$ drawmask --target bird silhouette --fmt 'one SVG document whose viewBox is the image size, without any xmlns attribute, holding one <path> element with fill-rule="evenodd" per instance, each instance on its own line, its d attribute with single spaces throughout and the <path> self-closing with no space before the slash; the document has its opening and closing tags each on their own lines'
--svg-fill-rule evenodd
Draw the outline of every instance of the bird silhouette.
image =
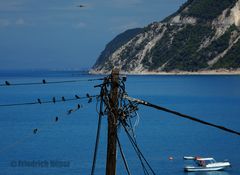
<svg viewBox="0 0 240 175">
<path fill-rule="evenodd" d="M 80 4 L 82 5 L 80 5 L 76 6 L 82 8 L 86 6 L 84 5 Z"/>
<path fill-rule="evenodd" d="M 40 105 L 42 103 L 40 99 L 38 98 L 37 100 Z"/>
<path fill-rule="evenodd" d="M 62 97 L 62 101 L 66 101 L 65 97 L 63 95 Z"/>
<path fill-rule="evenodd" d="M 88 103 L 91 103 L 92 102 L 92 98 L 87 92 L 86 96 L 89 100 L 88 99 Z"/>
<path fill-rule="evenodd" d="M 81 107 L 79 103 L 77 106 L 77 109 L 80 109 Z"/>
<path fill-rule="evenodd" d="M 11 84 L 7 81 L 5 81 L 5 84 L 8 86 Z"/>
<path fill-rule="evenodd" d="M 55 122 L 57 122 L 59 118 L 57 117 L 55 117 Z"/>
<path fill-rule="evenodd" d="M 68 113 L 66 114 L 70 115 L 73 111 L 73 109 L 68 110 Z"/>
<path fill-rule="evenodd" d="M 56 101 L 56 98 L 54 96 L 52 99 L 53 103 L 57 102 Z"/>
<path fill-rule="evenodd" d="M 75 95 L 76 100 L 77 99 L 79 99 L 81 98 L 77 95 Z"/>
<path fill-rule="evenodd" d="M 46 84 L 46 80 L 44 78 L 42 81 L 43 84 Z"/>
<path fill-rule="evenodd" d="M 33 128 L 33 133 L 36 134 L 38 130 L 36 127 L 34 130 Z"/>
<path fill-rule="evenodd" d="M 92 98 L 90 97 L 88 101 L 88 103 L 91 103 L 92 102 Z"/>
</svg>

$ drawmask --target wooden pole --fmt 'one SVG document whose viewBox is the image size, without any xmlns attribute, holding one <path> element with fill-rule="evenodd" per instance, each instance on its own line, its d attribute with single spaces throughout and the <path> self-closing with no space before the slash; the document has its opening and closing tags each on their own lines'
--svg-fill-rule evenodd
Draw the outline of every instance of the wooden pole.
<svg viewBox="0 0 240 175">
<path fill-rule="evenodd" d="M 110 102 L 110 109 L 111 109 L 108 114 L 108 139 L 107 152 L 106 171 L 106 175 L 115 175 L 116 173 L 116 152 L 117 134 L 117 130 L 118 110 L 118 97 L 119 77 L 119 70 L 117 69 L 113 69 L 111 75 L 112 79 L 111 80 L 112 85 L 111 83 Z"/>
</svg>

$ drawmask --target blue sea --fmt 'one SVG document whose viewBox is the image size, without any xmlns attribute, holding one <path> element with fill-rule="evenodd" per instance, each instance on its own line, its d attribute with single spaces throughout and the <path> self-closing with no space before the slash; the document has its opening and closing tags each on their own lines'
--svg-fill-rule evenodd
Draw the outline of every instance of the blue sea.
<svg viewBox="0 0 240 175">
<path fill-rule="evenodd" d="M 96 101 L 89 103 L 85 100 L 56 103 L 6 107 L 0 107 L 0 175 L 90 175 L 98 120 Z M 136 136 L 139 147 L 155 172 L 160 175 L 240 175 L 240 137 L 236 135 L 208 126 L 185 119 L 151 108 L 139 105 L 139 124 L 135 127 Z M 152 103 L 158 105 L 187 114 L 206 121 L 240 131 L 240 76 L 202 76 L 198 75 L 178 76 L 152 76 L 127 76 L 126 89 L 129 95 L 133 97 L 143 99 Z M 81 72 L 37 72 L 0 72 L 0 85 L 7 81 L 14 83 L 23 83 L 40 82 L 44 79 L 48 81 L 84 80 L 74 83 L 29 85 L 15 86 L 0 86 L 0 105 L 30 102 L 36 102 L 38 98 L 42 101 L 51 101 L 52 97 L 69 99 L 74 98 L 75 94 L 85 98 L 87 92 L 91 95 L 98 95 L 100 89 L 93 86 L 102 83 L 101 81 L 84 81 L 90 79 L 101 78 L 102 76 L 89 75 Z M 217 161 L 229 160 L 233 166 L 225 171 L 198 173 L 184 173 L 183 168 L 185 163 L 182 156 L 214 157 Z M 118 132 L 131 174 L 138 175 L 144 174 L 137 156 L 127 138 L 124 130 L 120 128 Z M 105 175 L 107 126 L 107 118 L 104 116 L 101 131 L 100 143 L 96 167 L 96 175 Z M 117 151 L 117 175 L 127 175 L 119 151 Z M 74 109 L 79 103 L 84 107 L 68 116 L 67 110 Z M 32 132 L 37 129 L 36 135 Z M 174 160 L 169 160 L 170 156 Z"/>
</svg>

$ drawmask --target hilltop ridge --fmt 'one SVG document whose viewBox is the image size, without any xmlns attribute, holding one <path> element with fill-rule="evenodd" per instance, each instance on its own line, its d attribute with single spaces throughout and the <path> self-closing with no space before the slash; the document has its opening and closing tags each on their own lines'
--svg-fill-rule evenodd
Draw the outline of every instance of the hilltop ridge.
<svg viewBox="0 0 240 175">
<path fill-rule="evenodd" d="M 141 74 L 146 73 L 177 72 L 196 72 L 217 71 L 222 70 L 229 72 L 239 70 L 240 66 L 240 0 L 189 0 L 180 7 L 178 11 L 159 22 L 154 22 L 143 28 L 129 30 L 119 35 L 109 43 L 92 68 L 91 73 L 108 73 L 114 67 L 120 68 L 123 72 L 128 73 Z"/>
</svg>

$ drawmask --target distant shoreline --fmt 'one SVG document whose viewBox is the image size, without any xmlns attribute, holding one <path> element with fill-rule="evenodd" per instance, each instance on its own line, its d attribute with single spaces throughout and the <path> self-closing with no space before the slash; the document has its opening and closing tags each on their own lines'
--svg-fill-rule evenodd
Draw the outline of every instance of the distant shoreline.
<svg viewBox="0 0 240 175">
<path fill-rule="evenodd" d="M 207 70 L 194 72 L 184 71 L 180 71 L 162 72 L 149 72 L 145 71 L 141 72 L 126 72 L 122 71 L 120 72 L 121 74 L 132 75 L 240 75 L 240 70 L 227 70 L 223 69 L 225 70 Z M 108 74 L 111 72 L 106 72 L 90 70 L 89 73 L 89 74 L 98 75 L 103 75 Z"/>
</svg>

